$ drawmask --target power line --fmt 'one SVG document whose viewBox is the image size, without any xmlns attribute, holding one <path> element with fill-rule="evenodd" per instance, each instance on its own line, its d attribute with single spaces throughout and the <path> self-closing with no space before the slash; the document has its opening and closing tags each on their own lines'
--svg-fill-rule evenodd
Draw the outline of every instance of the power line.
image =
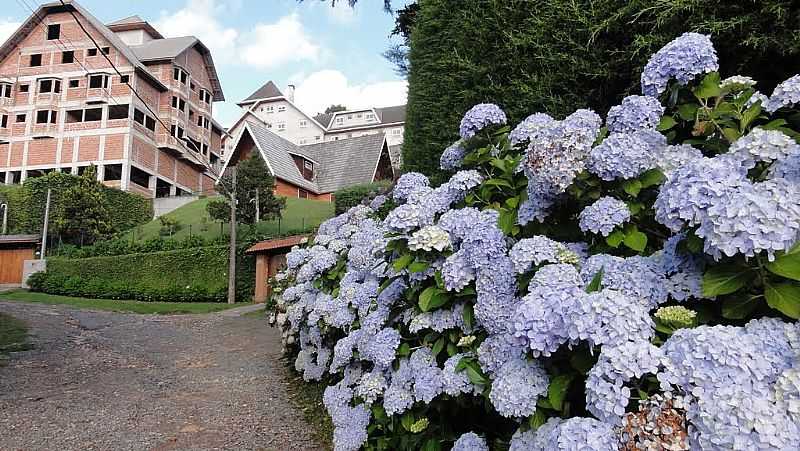
<svg viewBox="0 0 800 451">
<path fill-rule="evenodd" d="M 128 87 L 147 109 L 169 134 L 169 136 L 173 136 L 171 128 L 164 123 L 158 115 L 148 104 L 138 92 L 131 86 L 129 82 L 124 82 Z M 91 40 L 97 49 L 101 47 L 94 38 L 85 28 L 72 9 L 68 8 L 64 0 L 59 1 L 68 11 L 85 35 Z M 219 178 L 219 175 L 215 169 L 201 158 L 197 158 L 190 153 L 188 153 L 205 167 L 207 171 Z M 100 51 L 102 55 L 120 77 L 123 75 L 116 66 L 104 52 Z M 176 137 L 176 142 L 180 143 L 186 151 L 192 152 L 185 142 Z M 195 151 L 202 155 L 201 150 L 196 148 Z"/>
</svg>

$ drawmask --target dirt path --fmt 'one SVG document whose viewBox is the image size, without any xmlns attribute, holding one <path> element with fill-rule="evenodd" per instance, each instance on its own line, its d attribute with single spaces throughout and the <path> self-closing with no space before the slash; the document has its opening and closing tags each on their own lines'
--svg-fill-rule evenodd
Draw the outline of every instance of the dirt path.
<svg viewBox="0 0 800 451">
<path fill-rule="evenodd" d="M 33 335 L 34 350 L 14 355 L 6 367 L 0 367 L 0 450 L 259 450 L 321 450 L 313 439 L 309 428 L 287 394 L 286 370 L 280 358 L 278 333 L 266 326 L 263 319 L 252 317 L 227 317 L 217 314 L 203 315 L 163 316 L 81 311 L 67 307 L 0 302 L 0 310 L 27 322 Z"/>
</svg>

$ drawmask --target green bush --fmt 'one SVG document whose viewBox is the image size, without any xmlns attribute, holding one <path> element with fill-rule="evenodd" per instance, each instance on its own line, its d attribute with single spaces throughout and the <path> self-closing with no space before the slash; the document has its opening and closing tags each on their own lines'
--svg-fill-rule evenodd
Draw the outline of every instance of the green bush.
<svg viewBox="0 0 800 451">
<path fill-rule="evenodd" d="M 163 252 L 133 254 L 121 256 L 78 259 L 52 258 L 47 261 L 47 271 L 34 276 L 28 282 L 33 290 L 53 294 L 82 297 L 116 299 L 132 299 L 146 301 L 193 302 L 220 302 L 227 299 L 228 249 L 225 245 Z"/>
<path fill-rule="evenodd" d="M 524 0 L 488 0 L 479 2 L 443 0 L 421 1 L 411 36 L 408 112 L 403 158 L 405 171 L 417 171 L 433 176 L 433 185 L 443 181 L 437 162 L 442 150 L 455 140 L 461 115 L 475 104 L 500 99 L 511 124 L 516 124 L 533 112 L 546 112 L 559 118 L 578 108 L 591 107 L 602 115 L 626 95 L 639 92 L 639 75 L 650 54 L 683 32 L 694 31 L 710 34 L 718 49 L 723 77 L 743 72 L 759 80 L 758 89 L 768 95 L 777 83 L 800 71 L 800 3 L 787 0 L 725 0 L 638 0 L 628 1 L 551 0 L 547 2 L 531 2 Z"/>
<path fill-rule="evenodd" d="M 41 233 L 46 201 L 47 190 L 51 188 L 51 214 L 50 218 L 51 228 L 57 220 L 57 212 L 61 210 L 60 205 L 62 194 L 78 183 L 79 178 L 69 174 L 52 172 L 44 176 L 27 179 L 22 186 L 0 186 L 0 199 L 10 198 L 10 204 L 9 210 L 11 230 L 17 233 Z M 110 223 L 112 233 L 118 233 L 148 222 L 153 218 L 152 200 L 143 197 L 138 195 L 103 186 L 104 205 L 110 213 Z"/>
<path fill-rule="evenodd" d="M 334 193 L 335 205 L 335 214 L 340 214 L 346 211 L 352 207 L 358 205 L 366 198 L 375 196 L 386 191 L 391 184 L 385 181 L 366 184 L 361 184 L 338 190 Z"/>
</svg>

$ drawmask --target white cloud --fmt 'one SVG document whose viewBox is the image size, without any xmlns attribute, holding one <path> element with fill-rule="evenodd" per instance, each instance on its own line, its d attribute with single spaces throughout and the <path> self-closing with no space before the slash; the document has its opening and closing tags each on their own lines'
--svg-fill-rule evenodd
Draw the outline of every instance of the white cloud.
<svg viewBox="0 0 800 451">
<path fill-rule="evenodd" d="M 378 107 L 405 104 L 407 96 L 407 81 L 392 81 L 362 84 L 350 84 L 346 76 L 337 70 L 322 70 L 311 74 L 298 83 L 295 96 L 296 102 L 300 108 L 309 113 L 314 114 L 322 112 L 329 106 L 333 104 L 343 104 L 349 109 L 369 107 Z"/>
<path fill-rule="evenodd" d="M 349 6 L 348 1 L 339 1 L 332 7 L 325 5 L 328 11 L 329 16 L 332 20 L 334 22 L 341 24 L 349 24 L 353 22 L 356 16 L 356 9 Z"/>
<path fill-rule="evenodd" d="M 6 41 L 19 27 L 22 24 L 19 22 L 15 22 L 10 20 L 0 19 L 0 45 Z"/>
<path fill-rule="evenodd" d="M 272 23 L 257 23 L 249 30 L 240 32 L 233 28 L 224 26 L 219 20 L 242 6 L 235 1 L 221 2 L 215 0 L 188 0 L 185 7 L 172 13 L 164 12 L 154 26 L 167 37 L 194 35 L 201 39 L 205 45 L 209 47 L 217 63 L 240 63 L 262 69 L 272 68 L 288 62 L 308 61 L 317 62 L 323 49 L 308 35 L 296 12 L 283 17 Z"/>
<path fill-rule="evenodd" d="M 243 36 L 241 55 L 244 62 L 250 65 L 261 68 L 271 68 L 288 62 L 307 61 L 317 61 L 322 50 L 307 34 L 297 14 L 294 13 L 283 17 L 273 24 L 258 23 L 252 31 Z"/>
<path fill-rule="evenodd" d="M 223 4 L 218 4 L 213 0 L 188 0 L 185 7 L 173 13 L 162 12 L 160 19 L 155 24 L 155 28 L 168 37 L 173 37 L 194 35 L 200 39 L 205 45 L 209 47 L 215 60 L 219 62 L 225 62 L 232 61 L 237 55 L 236 46 L 239 35 L 236 29 L 224 27 L 217 19 L 226 13 L 228 8 Z"/>
</svg>

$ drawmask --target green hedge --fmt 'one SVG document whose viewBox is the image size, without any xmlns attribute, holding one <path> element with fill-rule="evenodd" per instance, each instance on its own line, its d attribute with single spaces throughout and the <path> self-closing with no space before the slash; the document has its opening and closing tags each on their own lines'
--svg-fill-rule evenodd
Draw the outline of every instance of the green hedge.
<svg viewBox="0 0 800 451">
<path fill-rule="evenodd" d="M 360 204 L 365 197 L 373 197 L 378 194 L 386 191 L 391 184 L 387 181 L 371 183 L 356 185 L 338 190 L 334 193 L 335 205 L 335 214 L 339 214 L 343 213 L 352 207 Z"/>
<path fill-rule="evenodd" d="M 52 190 L 51 199 L 51 213 L 59 211 L 60 195 L 77 182 L 78 177 L 69 174 L 53 172 L 41 177 L 27 179 L 22 186 L 0 186 L 0 200 L 7 197 L 11 200 L 9 209 L 11 230 L 16 233 L 41 233 L 47 193 L 48 188 Z M 103 187 L 103 192 L 106 206 L 111 215 L 112 233 L 118 233 L 148 222 L 153 219 L 153 210 L 152 201 L 136 194 L 121 191 L 113 188 Z M 51 214 L 51 220 L 55 219 Z"/>
<path fill-rule="evenodd" d="M 225 245 L 174 251 L 79 259 L 50 258 L 47 262 L 47 271 L 36 276 L 29 283 L 34 291 L 70 296 L 115 299 L 132 299 L 145 301 L 196 302 L 220 302 L 227 299 L 228 249 Z"/>
<path fill-rule="evenodd" d="M 408 109 L 403 155 L 404 171 L 417 171 L 433 176 L 435 185 L 444 180 L 437 167 L 441 151 L 455 140 L 461 115 L 476 103 L 500 100 L 512 126 L 533 112 L 545 112 L 560 118 L 578 108 L 590 107 L 603 114 L 626 95 L 639 92 L 639 74 L 649 55 L 685 31 L 710 33 L 719 50 L 722 77 L 743 73 L 760 80 L 757 89 L 769 94 L 777 83 L 800 71 L 800 2 L 787 0 L 635 0 L 624 2 L 605 0 L 551 0 L 544 2 L 521 0 L 491 0 L 479 1 L 428 0 L 420 2 L 411 37 Z"/>
</svg>

